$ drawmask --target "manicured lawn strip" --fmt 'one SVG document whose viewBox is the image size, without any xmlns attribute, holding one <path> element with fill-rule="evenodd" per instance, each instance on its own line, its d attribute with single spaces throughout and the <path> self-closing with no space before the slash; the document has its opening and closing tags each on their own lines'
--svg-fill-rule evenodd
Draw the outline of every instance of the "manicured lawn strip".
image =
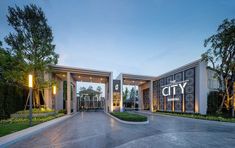
<svg viewBox="0 0 235 148">
<path fill-rule="evenodd" d="M 147 121 L 147 117 L 142 115 L 134 114 L 126 112 L 114 112 L 110 113 L 110 114 L 120 119 L 125 121 L 140 122 Z"/>
<path fill-rule="evenodd" d="M 13 133 L 27 128 L 29 127 L 29 119 L 25 118 L 11 118 L 7 120 L 1 120 L 0 123 L 0 137 L 5 136 L 5 135 Z M 54 116 L 41 117 L 33 118 L 32 122 L 33 126 L 50 120 L 63 116 L 65 114 L 60 113 Z"/>
<path fill-rule="evenodd" d="M 183 113 L 169 112 L 157 111 L 156 113 L 168 115 L 182 117 L 192 118 L 196 119 L 211 120 L 216 121 L 227 122 L 231 122 L 235 123 L 235 118 L 227 118 L 220 116 L 204 115 L 199 114 L 187 113 Z"/>
</svg>

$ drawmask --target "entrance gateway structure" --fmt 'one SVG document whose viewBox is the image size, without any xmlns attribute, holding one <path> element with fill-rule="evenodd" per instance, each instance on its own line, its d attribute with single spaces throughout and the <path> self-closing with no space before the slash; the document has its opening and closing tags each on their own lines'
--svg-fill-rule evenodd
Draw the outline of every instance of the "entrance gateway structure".
<svg viewBox="0 0 235 148">
<path fill-rule="evenodd" d="M 156 77 L 121 73 L 116 79 L 113 79 L 113 72 L 95 70 L 72 67 L 54 65 L 50 65 L 52 70 L 51 72 L 45 74 L 45 80 L 52 80 L 56 81 L 57 87 L 57 92 L 54 96 L 51 88 L 45 89 L 44 94 L 45 104 L 48 108 L 52 108 L 56 110 L 66 109 L 68 115 L 72 112 L 77 112 L 79 109 L 77 95 L 77 87 L 76 82 L 86 82 L 101 83 L 105 85 L 105 93 L 104 110 L 105 112 L 124 111 L 123 100 L 123 85 L 134 85 L 138 86 L 139 97 L 138 100 L 138 110 L 161 111 L 184 112 L 206 114 L 207 106 L 207 96 L 210 91 L 217 89 L 219 85 L 218 81 L 213 78 L 214 71 L 207 68 L 207 64 L 200 60 L 198 60 L 193 62 L 161 75 Z"/>
</svg>

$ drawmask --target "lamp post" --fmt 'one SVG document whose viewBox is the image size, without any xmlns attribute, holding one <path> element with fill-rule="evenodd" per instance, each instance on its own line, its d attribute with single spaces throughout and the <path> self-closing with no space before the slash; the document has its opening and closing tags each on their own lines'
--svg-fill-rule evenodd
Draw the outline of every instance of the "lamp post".
<svg viewBox="0 0 235 148">
<path fill-rule="evenodd" d="M 29 77 L 29 91 L 30 95 L 29 104 L 30 108 L 29 109 L 29 125 L 32 126 L 32 93 L 33 81 L 33 77 L 30 73 L 28 77 Z"/>
</svg>

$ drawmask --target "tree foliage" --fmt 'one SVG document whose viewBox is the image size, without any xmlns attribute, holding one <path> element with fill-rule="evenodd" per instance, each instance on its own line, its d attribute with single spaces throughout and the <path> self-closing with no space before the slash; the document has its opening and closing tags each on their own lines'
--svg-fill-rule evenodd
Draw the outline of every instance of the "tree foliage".
<svg viewBox="0 0 235 148">
<path fill-rule="evenodd" d="M 202 55 L 202 59 L 210 63 L 210 66 L 214 69 L 215 73 L 215 77 L 219 80 L 220 86 L 220 90 L 224 93 L 222 102 L 218 111 L 221 111 L 222 108 L 225 103 L 226 108 L 229 109 L 229 104 L 231 104 L 232 92 L 232 83 L 235 79 L 235 19 L 230 20 L 226 19 L 225 19 L 221 25 L 220 24 L 217 30 L 217 33 L 205 40 L 204 46 L 210 48 L 203 54 Z"/>
<path fill-rule="evenodd" d="M 89 88 L 82 87 L 80 88 L 79 95 L 81 97 L 85 95 L 87 95 L 91 97 L 92 99 L 92 97 L 98 95 L 96 96 L 100 96 L 102 92 L 101 90 L 101 86 L 99 89 L 99 85 L 95 91 L 92 86 L 87 87 Z"/>
<path fill-rule="evenodd" d="M 28 80 L 28 74 L 31 73 L 33 74 L 34 86 L 33 91 L 34 101 L 34 105 L 40 105 L 39 94 L 45 87 L 49 87 L 49 82 L 44 81 L 44 72 L 49 72 L 48 64 L 56 64 L 58 60 L 58 54 L 55 53 L 55 46 L 53 43 L 53 37 L 51 27 L 47 24 L 47 20 L 41 8 L 40 8 L 35 5 L 27 5 L 22 9 L 17 6 L 8 8 L 7 20 L 9 24 L 14 30 L 13 32 L 9 33 L 9 35 L 5 37 L 5 41 L 8 45 L 7 51 L 13 59 L 18 59 L 11 63 L 13 65 L 13 69 L 9 69 L 3 72 L 5 78 L 13 83 L 18 84 L 22 86 L 27 86 Z"/>
<path fill-rule="evenodd" d="M 129 94 L 129 91 L 127 87 L 126 87 L 124 92 L 123 90 L 123 101 L 124 103 L 127 99 Z"/>
<path fill-rule="evenodd" d="M 2 47 L 1 48 L 2 43 L 0 41 L 0 119 L 4 119 L 7 118 L 13 113 L 24 108 L 25 99 L 27 94 L 25 94 L 26 89 L 21 88 L 16 85 L 12 83 L 8 83 L 4 76 L 3 77 L 3 73 L 5 70 L 14 69 L 14 64 L 16 61 L 15 59 L 11 57 L 9 52 L 7 51 Z"/>
<path fill-rule="evenodd" d="M 130 100 L 134 100 L 137 99 L 138 95 L 138 92 L 133 86 L 130 91 L 130 96 L 129 94 Z"/>
</svg>

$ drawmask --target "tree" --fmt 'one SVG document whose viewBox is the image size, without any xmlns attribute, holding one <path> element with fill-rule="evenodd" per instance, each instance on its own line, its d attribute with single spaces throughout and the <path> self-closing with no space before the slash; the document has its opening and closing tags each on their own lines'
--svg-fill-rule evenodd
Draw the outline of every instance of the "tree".
<svg viewBox="0 0 235 148">
<path fill-rule="evenodd" d="M 130 100 L 133 100 L 133 102 L 136 96 L 136 92 L 134 87 L 132 87 L 130 91 Z"/>
<path fill-rule="evenodd" d="M 33 89 L 34 103 L 35 107 L 40 105 L 40 93 L 42 93 L 44 88 L 52 86 L 52 82 L 46 81 L 44 79 L 44 72 L 49 72 L 48 64 L 57 64 L 58 59 L 59 55 L 55 53 L 55 46 L 53 43 L 53 37 L 51 27 L 47 24 L 47 20 L 41 8 L 40 8 L 35 5 L 26 5 L 22 10 L 19 6 L 12 7 L 8 7 L 8 11 L 7 20 L 10 26 L 15 30 L 5 37 L 5 41 L 10 47 L 6 49 L 10 54 L 13 57 L 18 60 L 14 64 L 14 69 L 4 71 L 5 78 L 14 83 L 18 84 L 22 86 L 27 86 L 29 73 L 33 74 L 34 85 Z"/>
<path fill-rule="evenodd" d="M 225 105 L 228 111 L 229 107 L 229 104 L 231 104 L 232 94 L 232 81 L 235 81 L 235 19 L 230 20 L 226 19 L 225 19 L 221 25 L 220 24 L 217 30 L 217 33 L 206 39 L 204 45 L 205 47 L 209 46 L 210 48 L 203 54 L 202 55 L 202 59 L 207 62 L 208 62 L 215 72 L 215 77 L 219 80 L 220 86 L 220 90 L 223 94 L 223 98 L 220 106 L 217 112 L 221 112 L 223 105 Z"/>
<path fill-rule="evenodd" d="M 13 113 L 24 108 L 25 99 L 27 94 L 25 94 L 25 89 L 21 88 L 20 88 L 16 85 L 7 81 L 4 76 L 4 71 L 12 69 L 14 69 L 14 64 L 16 60 L 17 59 L 12 58 L 9 52 L 5 50 L 2 46 L 2 44 L 0 41 L 0 120 L 3 119 L 7 118 Z"/>
<path fill-rule="evenodd" d="M 123 90 L 123 102 L 125 102 L 126 101 L 129 94 L 129 91 L 127 87 L 126 87 L 124 92 Z"/>
<path fill-rule="evenodd" d="M 102 90 L 101 86 L 97 86 L 96 90 L 99 92 L 102 92 Z"/>
<path fill-rule="evenodd" d="M 99 99 L 102 93 L 102 89 L 101 86 L 97 86 L 96 91 L 99 92 L 98 97 Z"/>
</svg>

